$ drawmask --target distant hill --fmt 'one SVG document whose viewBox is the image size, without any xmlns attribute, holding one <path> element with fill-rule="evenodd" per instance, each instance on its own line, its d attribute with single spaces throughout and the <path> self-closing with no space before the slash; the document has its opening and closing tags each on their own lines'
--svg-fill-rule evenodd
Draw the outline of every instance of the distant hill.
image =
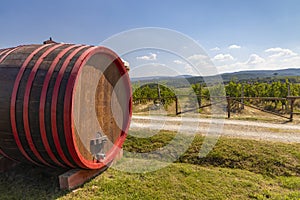
<svg viewBox="0 0 300 200">
<path fill-rule="evenodd" d="M 253 79 L 277 77 L 283 77 L 296 76 L 300 76 L 300 69 L 284 69 L 280 70 L 266 70 L 248 71 L 243 71 L 231 73 L 225 73 L 221 75 L 224 81 L 230 81 L 232 77 L 236 77 L 239 81 Z"/>
<path fill-rule="evenodd" d="M 242 71 L 238 72 L 228 73 L 221 74 L 222 80 L 223 78 L 224 83 L 228 83 L 231 80 L 235 80 L 240 82 L 249 81 L 269 82 L 276 80 L 284 81 L 287 77 L 290 82 L 300 82 L 300 68 L 298 69 L 292 69 L 270 70 L 266 70 L 246 71 Z M 204 82 L 203 77 L 199 76 L 183 75 L 172 77 L 161 76 L 157 77 L 150 77 L 132 78 L 131 81 L 135 82 L 139 81 L 140 83 L 155 82 L 165 82 L 169 85 L 176 87 L 183 87 L 190 83 L 191 84 L 199 83 Z M 217 76 L 210 76 L 204 78 L 211 79 Z"/>
<path fill-rule="evenodd" d="M 180 75 L 178 76 L 169 77 L 167 76 L 157 76 L 145 77 L 131 78 L 132 83 L 133 82 L 142 81 L 154 80 L 152 81 L 159 80 L 164 80 L 175 79 L 179 79 L 183 78 L 185 79 L 194 77 L 191 75 Z"/>
</svg>

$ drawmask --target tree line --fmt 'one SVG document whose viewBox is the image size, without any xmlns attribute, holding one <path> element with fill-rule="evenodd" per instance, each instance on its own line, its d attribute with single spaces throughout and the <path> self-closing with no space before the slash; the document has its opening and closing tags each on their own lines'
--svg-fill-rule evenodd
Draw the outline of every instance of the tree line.
<svg viewBox="0 0 300 200">
<path fill-rule="evenodd" d="M 159 103 L 167 106 L 168 105 L 169 105 L 174 101 L 175 93 L 169 88 L 163 85 L 154 83 L 150 83 L 152 84 L 147 84 L 140 87 L 139 84 L 134 84 L 132 85 L 133 89 L 133 102 L 136 103 L 145 103 L 148 101 L 154 101 L 154 103 Z"/>
<path fill-rule="evenodd" d="M 211 96 L 218 96 L 241 97 L 266 97 L 285 98 L 288 96 L 300 96 L 300 84 L 296 83 L 292 83 L 287 80 L 283 81 L 275 81 L 267 83 L 255 81 L 251 82 L 239 82 L 232 79 L 228 84 L 224 85 L 220 84 L 208 87 L 205 83 L 190 84 L 193 92 L 186 95 L 197 95 L 197 99 L 200 106 L 202 101 L 209 100 Z M 174 93 L 175 89 L 159 84 L 155 83 L 150 83 L 152 84 L 147 84 L 140 87 L 139 84 L 133 84 L 133 100 L 135 104 L 145 103 L 151 101 L 155 104 L 159 103 L 167 106 L 171 104 L 175 101 L 176 94 Z M 249 100 L 245 100 L 244 103 L 264 104 L 264 106 L 269 106 L 271 110 L 286 107 L 288 101 L 284 100 L 279 101 L 275 100 L 271 101 L 274 105 L 270 107 L 270 101 Z"/>
<path fill-rule="evenodd" d="M 288 96 L 300 96 L 300 84 L 295 83 L 291 83 L 287 80 L 283 82 L 279 81 L 275 81 L 270 83 L 254 82 L 250 82 L 242 83 L 235 81 L 231 81 L 224 86 L 224 92 L 220 91 L 222 90 L 220 85 L 216 85 L 209 88 L 204 84 L 193 84 L 192 87 L 196 95 L 207 97 L 209 97 L 212 92 L 211 96 L 215 96 L 212 94 L 215 93 L 220 95 L 224 95 L 232 97 L 273 97 L 284 98 Z"/>
</svg>

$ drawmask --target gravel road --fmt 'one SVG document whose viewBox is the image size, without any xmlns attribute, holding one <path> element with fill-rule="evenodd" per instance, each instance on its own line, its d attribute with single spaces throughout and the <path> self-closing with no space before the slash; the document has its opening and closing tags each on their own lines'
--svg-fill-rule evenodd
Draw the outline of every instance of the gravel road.
<svg viewBox="0 0 300 200">
<path fill-rule="evenodd" d="M 201 118 L 191 117 L 177 117 L 155 116 L 133 116 L 130 129 L 133 130 L 137 130 L 146 129 L 154 131 L 163 130 L 178 131 L 183 133 L 208 135 L 211 134 L 217 134 L 222 136 L 231 137 L 252 139 L 261 140 L 284 142 L 300 143 L 300 125 L 290 124 L 292 123 L 284 124 L 277 124 L 261 122 L 247 121 L 238 120 L 218 119 Z"/>
</svg>

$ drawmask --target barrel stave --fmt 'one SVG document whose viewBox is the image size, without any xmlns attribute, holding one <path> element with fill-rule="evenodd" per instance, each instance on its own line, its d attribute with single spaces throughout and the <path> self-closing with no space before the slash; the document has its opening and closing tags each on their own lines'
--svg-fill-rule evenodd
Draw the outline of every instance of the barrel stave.
<svg viewBox="0 0 300 200">
<path fill-rule="evenodd" d="M 96 77 L 91 75 L 92 79 L 89 79 L 89 73 L 93 75 L 93 69 L 89 71 L 85 81 L 82 82 L 84 91 L 88 91 L 90 86 L 87 84 L 95 84 L 96 92 L 94 99 L 96 103 L 95 107 L 96 119 L 99 123 L 102 134 L 107 136 L 111 142 L 106 144 L 104 148 L 105 152 L 109 152 L 122 133 L 122 128 L 128 121 L 122 119 L 127 117 L 125 112 L 119 111 L 122 120 L 121 127 L 119 127 L 113 114 L 111 108 L 112 101 L 116 104 L 121 104 L 118 100 L 113 101 L 112 95 L 116 84 L 124 72 L 119 69 L 125 67 L 115 63 L 116 55 L 104 49 L 87 46 L 84 47 L 71 58 L 62 75 L 62 79 L 59 85 L 56 105 L 55 122 L 57 128 L 59 144 L 68 163 L 59 152 L 56 146 L 52 128 L 53 123 L 51 113 L 53 108 L 52 102 L 54 94 L 54 88 L 60 73 L 62 66 L 73 52 L 81 46 L 76 46 L 68 44 L 51 44 L 47 45 L 29 45 L 0 50 L 0 149 L 11 158 L 24 162 L 28 162 L 31 160 L 36 164 L 40 164 L 48 166 L 67 166 L 89 168 L 98 168 L 104 165 L 100 163 L 97 164 L 90 150 L 89 142 L 96 137 L 97 131 L 88 133 L 88 128 L 83 125 L 89 120 L 87 116 L 80 120 L 81 125 L 71 123 L 72 127 L 66 127 L 66 120 L 72 119 L 73 111 L 73 107 L 69 110 L 64 107 L 73 105 L 76 94 L 76 81 L 74 86 L 71 85 L 71 95 L 66 95 L 66 91 L 69 83 L 70 77 L 81 76 L 81 72 L 74 70 L 75 63 L 79 63 L 79 69 L 88 67 L 85 64 L 90 58 L 94 51 L 90 50 L 96 50 L 100 54 L 91 58 L 100 59 L 100 61 L 95 63 L 101 65 L 97 70 L 102 70 L 100 81 Z M 11 103 L 14 86 L 16 79 L 25 60 L 35 51 L 41 47 L 41 49 L 33 56 L 25 68 L 16 89 L 15 112 L 15 120 L 17 133 L 22 149 L 16 145 L 16 137 L 12 134 L 11 119 Z M 53 70 L 45 94 L 44 90 L 43 92 L 46 76 L 49 78 L 49 68 L 58 55 L 62 56 L 58 61 Z M 108 61 L 112 63 L 104 69 L 105 61 L 101 61 L 105 57 L 109 58 Z M 82 99 L 87 103 L 94 98 L 89 93 L 82 93 L 89 96 L 90 100 Z M 45 137 L 41 133 L 41 123 L 43 123 L 45 130 Z M 41 105 L 41 94 L 45 95 L 45 102 Z M 36 64 L 42 57 L 42 61 L 38 68 Z M 26 90 L 29 95 L 28 98 L 24 96 Z M 87 128 L 87 136 L 81 137 L 85 132 Z M 28 127 L 26 124 L 24 119 L 28 119 Z M 82 57 L 83 54 L 89 56 L 89 58 Z M 44 111 L 42 121 L 40 114 Z M 48 56 L 42 56 L 46 51 Z M 31 84 L 29 77 L 33 78 Z M 73 141 L 66 140 L 71 137 Z M 33 145 L 28 143 L 32 140 Z M 64 51 L 64 55 L 59 54 Z M 26 99 L 29 100 L 27 106 Z M 28 111 L 28 115 L 23 113 Z M 75 146 L 70 148 L 70 144 Z M 79 154 L 74 157 L 74 153 Z M 8 55 L 7 56 L 7 52 L 12 52 Z M 41 110 L 42 105 L 45 107 Z M 30 133 L 29 137 L 26 133 Z M 50 145 L 48 147 L 45 142 Z"/>
</svg>

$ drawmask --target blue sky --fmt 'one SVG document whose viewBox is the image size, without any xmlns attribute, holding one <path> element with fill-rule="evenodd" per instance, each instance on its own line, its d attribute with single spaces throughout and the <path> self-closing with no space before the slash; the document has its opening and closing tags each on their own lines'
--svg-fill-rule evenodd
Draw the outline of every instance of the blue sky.
<svg viewBox="0 0 300 200">
<path fill-rule="evenodd" d="M 195 40 L 203 47 L 217 67 L 220 72 L 248 70 L 300 67 L 300 1 L 296 0 L 219 0 L 171 1 L 167 0 L 137 1 L 128 0 L 124 1 L 108 0 L 80 1 L 76 0 L 70 1 L 60 1 L 56 0 L 48 1 L 36 0 L 20 1 L 12 0 L 8 1 L 3 0 L 0 6 L 0 22 L 1 26 L 0 43 L 0 48 L 8 47 L 26 43 L 40 43 L 52 36 L 56 41 L 97 45 L 107 38 L 120 32 L 135 28 L 148 27 L 161 27 L 175 30 L 187 35 Z M 143 56 L 150 56 L 156 52 L 148 52 Z"/>
</svg>

